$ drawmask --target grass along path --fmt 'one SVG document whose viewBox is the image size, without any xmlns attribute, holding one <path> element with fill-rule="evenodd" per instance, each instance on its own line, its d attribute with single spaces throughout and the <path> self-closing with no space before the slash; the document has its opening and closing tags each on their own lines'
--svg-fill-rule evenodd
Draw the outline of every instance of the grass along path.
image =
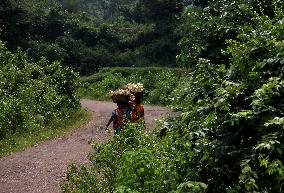
<svg viewBox="0 0 284 193">
<path fill-rule="evenodd" d="M 51 125 L 50 125 L 45 128 L 23 133 L 22 134 L 18 133 L 13 134 L 8 136 L 1 140 L 0 141 L 0 158 L 8 155 L 14 152 L 20 151 L 32 146 L 37 145 L 37 144 L 50 139 L 61 136 L 79 127 L 88 121 L 91 117 L 91 113 L 88 111 L 84 109 L 80 109 L 79 111 L 75 112 L 69 117 L 66 119 L 62 121 L 56 122 Z"/>
</svg>

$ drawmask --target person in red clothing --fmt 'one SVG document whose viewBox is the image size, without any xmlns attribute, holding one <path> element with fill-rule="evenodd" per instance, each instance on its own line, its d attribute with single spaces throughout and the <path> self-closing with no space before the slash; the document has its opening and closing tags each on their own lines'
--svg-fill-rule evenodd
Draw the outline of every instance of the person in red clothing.
<svg viewBox="0 0 284 193">
<path fill-rule="evenodd" d="M 137 97 L 136 96 L 135 101 L 131 114 L 131 122 L 138 122 L 139 120 L 143 120 L 144 122 L 144 107 L 142 103 L 142 97 Z"/>
<path fill-rule="evenodd" d="M 113 129 L 115 134 L 119 134 L 122 130 L 124 125 L 124 121 L 126 114 L 126 104 L 122 102 L 118 102 L 117 104 L 117 108 L 113 111 L 111 116 L 107 124 L 106 125 L 106 129 L 113 121 Z"/>
</svg>

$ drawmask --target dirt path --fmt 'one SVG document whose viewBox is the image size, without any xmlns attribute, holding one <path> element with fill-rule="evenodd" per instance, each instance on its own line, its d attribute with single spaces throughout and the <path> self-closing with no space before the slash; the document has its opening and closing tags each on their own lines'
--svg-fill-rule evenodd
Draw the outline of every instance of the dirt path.
<svg viewBox="0 0 284 193">
<path fill-rule="evenodd" d="M 64 179 L 67 166 L 72 163 L 88 163 L 87 156 L 91 149 L 90 145 L 87 143 L 91 139 L 96 139 L 97 142 L 102 143 L 106 141 L 110 137 L 108 133 L 101 129 L 108 119 L 111 112 L 115 107 L 114 103 L 88 100 L 84 100 L 81 102 L 83 107 L 86 107 L 94 113 L 91 121 L 82 127 L 73 132 L 62 137 L 47 141 L 34 147 L 28 148 L 24 151 L 15 153 L 7 157 L 0 159 L 0 193 L 54 193 L 61 192 L 60 189 L 59 182 Z M 169 112 L 166 108 L 149 106 L 145 106 L 146 123 L 150 128 L 154 123 L 154 119 Z"/>
</svg>

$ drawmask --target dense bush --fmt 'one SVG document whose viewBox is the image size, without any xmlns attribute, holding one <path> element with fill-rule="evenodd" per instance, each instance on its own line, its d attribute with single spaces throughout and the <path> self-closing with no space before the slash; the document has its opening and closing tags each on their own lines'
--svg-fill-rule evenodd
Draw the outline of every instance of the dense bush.
<svg viewBox="0 0 284 193">
<path fill-rule="evenodd" d="M 170 148 L 170 144 L 158 145 L 159 141 L 154 140 L 153 136 L 144 133 L 142 125 L 133 124 L 129 124 L 125 130 L 121 135 L 116 136 L 105 144 L 98 144 L 94 143 L 93 146 L 95 151 L 89 156 L 93 164 L 91 168 L 83 166 L 80 169 L 74 166 L 70 166 L 67 176 L 67 182 L 62 185 L 64 192 L 75 192 L 79 191 L 86 192 L 122 192 L 169 192 L 172 190 L 179 189 L 175 192 L 183 192 L 179 190 L 186 189 L 186 185 L 182 185 L 178 188 L 177 173 L 175 169 L 175 165 L 168 156 L 167 153 Z M 205 185 L 201 184 L 187 182 L 193 187 L 203 189 Z"/>
<path fill-rule="evenodd" d="M 255 25 L 244 26 L 237 39 L 228 41 L 227 53 L 231 56 L 230 61 L 226 66 L 213 64 L 209 60 L 201 59 L 195 67 L 191 77 L 183 82 L 173 95 L 173 105 L 183 112 L 178 122 L 173 123 L 176 129 L 173 136 L 177 137 L 177 145 L 185 155 L 192 155 L 186 151 L 195 153 L 188 158 L 187 166 L 183 168 L 183 172 L 187 172 L 194 168 L 198 169 L 191 174 L 195 174 L 194 181 L 201 181 L 208 185 L 207 192 L 283 192 L 283 186 L 283 123 L 283 48 L 283 11 L 280 6 L 274 9 L 275 17 L 271 18 L 265 15 L 257 15 L 251 19 Z M 189 143 L 181 143 L 180 139 Z"/>
<path fill-rule="evenodd" d="M 70 111 L 79 107 L 78 99 L 74 95 L 74 90 L 77 86 L 77 74 L 69 69 L 61 67 L 60 63 L 56 62 L 49 64 L 43 59 L 36 63 L 29 62 L 25 54 L 20 49 L 16 53 L 12 53 L 7 50 L 2 42 L 0 42 L 0 95 L 1 99 L 0 104 L 0 137 L 17 132 L 26 132 L 30 130 L 43 127 L 52 120 L 61 118 L 67 115 Z"/>
<path fill-rule="evenodd" d="M 196 8 L 189 8 L 191 23 L 184 24 L 189 26 L 187 33 L 181 41 L 182 51 L 178 58 L 179 62 L 184 66 L 190 66 L 189 73 L 180 79 L 168 97 L 174 109 L 179 112 L 174 118 L 169 118 L 160 121 L 157 132 L 148 135 L 142 133 L 135 135 L 138 131 L 130 126 L 120 135 L 104 145 L 95 145 L 95 152 L 90 156 L 93 164 L 90 168 L 78 168 L 74 167 L 69 171 L 67 180 L 64 187 L 66 192 L 201 192 L 214 193 L 218 192 L 239 193 L 259 192 L 276 193 L 283 192 L 284 178 L 283 156 L 284 126 L 283 118 L 284 106 L 284 73 L 284 54 L 283 50 L 284 18 L 283 4 L 281 0 L 265 1 L 217 1 L 208 1 L 208 7 L 204 9 Z M 217 40 L 221 38 L 216 47 L 211 44 L 211 39 Z M 199 37 L 191 37 L 194 33 Z"/>
</svg>

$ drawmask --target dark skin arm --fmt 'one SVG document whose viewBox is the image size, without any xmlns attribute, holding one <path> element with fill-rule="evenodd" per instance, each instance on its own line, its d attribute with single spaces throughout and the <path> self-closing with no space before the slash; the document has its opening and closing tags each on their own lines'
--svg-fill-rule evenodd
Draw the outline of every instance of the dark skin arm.
<svg viewBox="0 0 284 193">
<path fill-rule="evenodd" d="M 142 110 L 138 115 L 140 116 L 138 117 L 144 119 L 144 109 L 142 109 Z"/>
<path fill-rule="evenodd" d="M 106 125 L 106 129 L 107 129 L 109 125 L 110 125 L 113 120 L 113 118 L 111 117 Z"/>
</svg>

